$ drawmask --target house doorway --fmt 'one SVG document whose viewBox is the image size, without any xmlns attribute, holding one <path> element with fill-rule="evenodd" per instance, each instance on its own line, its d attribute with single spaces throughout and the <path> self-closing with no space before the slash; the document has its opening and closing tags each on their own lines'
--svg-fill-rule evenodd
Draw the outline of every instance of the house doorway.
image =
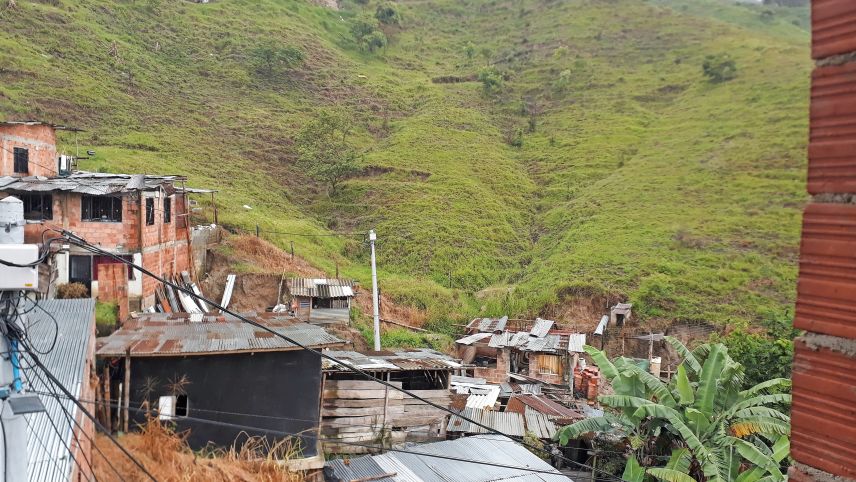
<svg viewBox="0 0 856 482">
<path fill-rule="evenodd" d="M 86 286 L 88 292 L 91 294 L 92 280 L 92 257 L 87 255 L 71 255 L 69 263 L 69 283 L 80 283 Z"/>
</svg>

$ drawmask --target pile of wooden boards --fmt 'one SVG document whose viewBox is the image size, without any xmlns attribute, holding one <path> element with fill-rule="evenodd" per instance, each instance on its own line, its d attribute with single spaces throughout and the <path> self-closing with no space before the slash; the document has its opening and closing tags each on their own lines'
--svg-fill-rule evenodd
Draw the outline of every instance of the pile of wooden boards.
<svg viewBox="0 0 856 482">
<path fill-rule="evenodd" d="M 155 300 L 154 311 L 166 313 L 190 313 L 201 314 L 208 313 L 211 309 L 208 304 L 200 299 L 180 290 L 176 289 L 172 286 L 163 282 L 155 291 Z M 174 284 L 186 289 L 201 297 L 202 293 L 197 284 L 193 282 L 188 272 L 184 270 L 180 276 L 175 276 L 167 279 Z"/>
<path fill-rule="evenodd" d="M 388 445 L 405 442 L 432 440 L 444 437 L 448 413 L 373 381 L 351 380 L 325 380 L 321 411 L 321 432 L 326 441 L 324 445 L 325 453 L 371 453 L 371 448 L 347 444 L 348 442 L 370 445 Z M 433 390 L 410 390 L 415 394 L 447 408 L 452 396 L 447 389 Z M 400 388 L 401 382 L 391 382 Z M 343 441 L 337 443 L 329 439 Z"/>
</svg>

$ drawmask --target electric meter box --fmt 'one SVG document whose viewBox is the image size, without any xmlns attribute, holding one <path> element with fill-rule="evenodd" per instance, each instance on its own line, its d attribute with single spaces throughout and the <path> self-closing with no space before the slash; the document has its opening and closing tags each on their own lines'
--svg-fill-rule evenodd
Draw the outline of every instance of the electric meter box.
<svg viewBox="0 0 856 482">
<path fill-rule="evenodd" d="M 9 290 L 38 290 L 38 266 L 28 267 L 17 267 L 5 265 L 0 263 L 0 291 Z M 33 263 L 37 261 L 39 257 L 39 249 L 38 245 L 32 244 L 0 244 L 0 260 L 17 264 L 24 264 Z"/>
</svg>

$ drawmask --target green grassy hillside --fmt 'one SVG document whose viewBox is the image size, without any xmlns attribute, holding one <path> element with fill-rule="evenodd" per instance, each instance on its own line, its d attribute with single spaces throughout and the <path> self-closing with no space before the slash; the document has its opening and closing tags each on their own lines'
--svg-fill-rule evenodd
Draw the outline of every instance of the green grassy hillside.
<svg viewBox="0 0 856 482">
<path fill-rule="evenodd" d="M 222 221 L 233 227 L 302 234 L 378 229 L 384 292 L 428 311 L 436 329 L 481 311 L 532 315 L 576 295 L 609 295 L 633 300 L 644 320 L 749 323 L 780 316 L 792 305 L 801 206 L 804 202 L 804 171 L 809 60 L 806 9 L 743 6 L 712 0 L 398 0 L 402 25 L 385 28 L 390 45 L 374 54 L 360 50 L 348 31 L 360 11 L 374 12 L 377 0 L 364 4 L 343 0 L 340 12 L 296 0 L 216 0 L 209 4 L 156 0 L 18 1 L 0 13 L 0 112 L 6 118 L 39 118 L 82 126 L 81 145 L 98 153 L 84 168 L 188 173 L 193 185 L 220 188 Z M 331 198 L 296 167 L 292 136 L 321 109 L 342 109 L 357 120 L 356 135 L 365 169 Z M 367 281 L 365 249 L 356 237 L 267 235 L 285 247 L 294 240 L 297 252 L 328 271 L 338 262 L 345 273 Z M 251 52 L 261 43 L 299 46 L 308 56 L 299 70 L 262 77 L 253 66 Z M 738 69 L 735 79 L 714 84 L 701 74 L 705 56 L 729 54 Z M 500 87 L 487 93 L 475 77 L 489 65 L 505 78 Z M 500 297 L 475 300 L 474 292 L 502 292 Z"/>
</svg>

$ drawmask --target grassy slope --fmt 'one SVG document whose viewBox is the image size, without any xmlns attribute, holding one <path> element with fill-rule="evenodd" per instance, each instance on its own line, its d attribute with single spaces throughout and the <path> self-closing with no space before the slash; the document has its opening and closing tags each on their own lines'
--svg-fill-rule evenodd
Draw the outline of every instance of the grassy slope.
<svg viewBox="0 0 856 482">
<path fill-rule="evenodd" d="M 392 45 L 379 56 L 357 52 L 346 30 L 358 7 L 347 2 L 339 13 L 292 0 L 224 0 L 206 5 L 162 1 L 110 2 L 105 0 L 33 2 L 21 0 L 0 19 L 0 112 L 5 117 L 37 117 L 87 126 L 81 142 L 99 153 L 87 167 L 150 172 L 176 171 L 190 174 L 193 185 L 219 187 L 222 219 L 230 225 L 293 232 L 377 228 L 383 241 L 379 249 L 387 293 L 431 310 L 433 319 L 472 314 L 477 307 L 464 292 L 511 283 L 518 288 L 513 299 L 486 303 L 492 310 L 537 311 L 566 287 L 628 295 L 648 317 L 672 319 L 754 320 L 791 305 L 803 180 L 808 38 L 793 10 L 775 10 L 773 20 L 760 20 L 759 9 L 695 1 L 403 0 L 404 27 L 391 33 Z M 337 106 L 351 111 L 362 126 L 357 135 L 372 171 L 350 182 L 334 202 L 325 200 L 292 167 L 290 136 L 320 107 Z M 347 273 L 367 281 L 364 251 L 355 240 L 274 236 L 283 246 L 293 239 L 299 253 L 329 271 L 335 258 Z M 302 71 L 266 81 L 253 73 L 247 51 L 266 39 L 301 45 L 310 56 Z M 500 94 L 485 97 L 477 83 L 434 84 L 433 76 L 473 74 L 489 60 L 511 76 Z M 699 74 L 703 55 L 729 51 L 741 72 L 735 81 L 711 86 Z M 526 135 L 522 150 L 506 146 L 502 137 L 527 122 L 520 105 L 536 100 L 541 112 L 535 132 Z M 491 51 L 468 61 L 462 50 L 468 40 Z M 564 69 L 572 70 L 570 86 L 560 92 L 552 84 Z M 444 289 L 450 272 L 456 290 Z M 562 44 L 568 48 L 564 57 L 553 53 Z"/>
</svg>

